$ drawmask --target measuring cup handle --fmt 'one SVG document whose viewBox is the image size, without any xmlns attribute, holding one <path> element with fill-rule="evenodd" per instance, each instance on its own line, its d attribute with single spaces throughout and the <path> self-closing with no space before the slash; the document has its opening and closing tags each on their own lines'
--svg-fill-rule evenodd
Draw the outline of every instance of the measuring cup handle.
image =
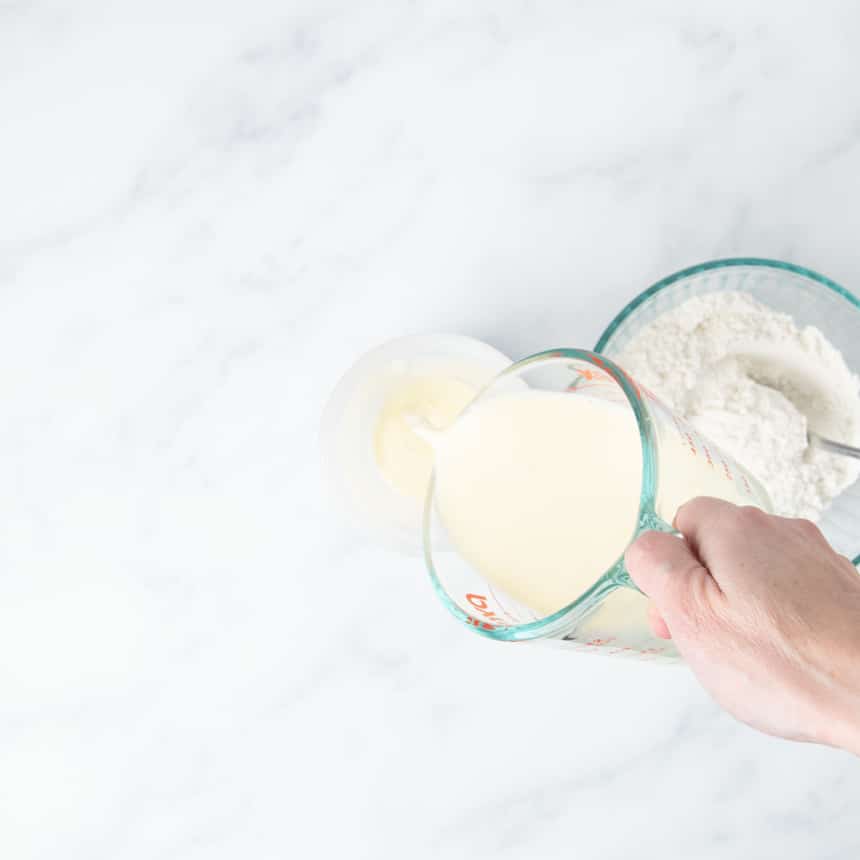
<svg viewBox="0 0 860 860">
<path fill-rule="evenodd" d="M 657 531 L 674 535 L 682 539 L 681 533 L 652 511 L 644 513 L 641 517 L 634 539 L 638 538 L 644 531 Z M 617 564 L 614 578 L 618 585 L 642 592 L 629 575 L 623 556 Z"/>
</svg>

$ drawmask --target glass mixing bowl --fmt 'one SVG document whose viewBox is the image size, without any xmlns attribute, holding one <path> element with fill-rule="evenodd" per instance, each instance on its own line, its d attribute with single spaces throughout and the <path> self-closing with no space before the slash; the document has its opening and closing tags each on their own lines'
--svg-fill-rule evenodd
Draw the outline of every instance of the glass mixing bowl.
<svg viewBox="0 0 860 860">
<path fill-rule="evenodd" d="M 733 258 L 713 261 L 687 268 L 660 280 L 629 302 L 611 322 L 594 347 L 594 351 L 614 359 L 643 327 L 689 298 L 707 293 L 723 291 L 744 291 L 770 307 L 789 314 L 800 326 L 811 325 L 819 329 L 829 341 L 841 351 L 849 367 L 855 372 L 860 371 L 860 300 L 848 290 L 818 273 L 789 263 L 759 258 Z M 860 564 L 860 481 L 841 493 L 817 523 L 833 547 L 854 561 L 855 566 Z"/>
</svg>

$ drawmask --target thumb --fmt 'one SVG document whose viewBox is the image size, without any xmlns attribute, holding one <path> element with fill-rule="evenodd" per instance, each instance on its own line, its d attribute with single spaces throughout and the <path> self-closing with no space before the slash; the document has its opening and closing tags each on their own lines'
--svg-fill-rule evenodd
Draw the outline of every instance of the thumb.
<svg viewBox="0 0 860 860">
<path fill-rule="evenodd" d="M 658 610 L 671 621 L 673 616 L 687 611 L 691 608 L 691 600 L 714 595 L 720 591 L 717 584 L 684 539 L 667 533 L 649 531 L 641 534 L 628 548 L 625 554 L 625 562 L 631 577 L 639 588 L 652 599 Z"/>
</svg>

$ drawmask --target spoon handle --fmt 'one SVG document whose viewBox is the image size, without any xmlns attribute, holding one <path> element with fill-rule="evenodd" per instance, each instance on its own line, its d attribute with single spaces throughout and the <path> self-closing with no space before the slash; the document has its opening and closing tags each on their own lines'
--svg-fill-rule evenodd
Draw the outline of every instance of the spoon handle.
<svg viewBox="0 0 860 860">
<path fill-rule="evenodd" d="M 860 448 L 851 446 L 840 442 L 822 437 L 815 433 L 808 432 L 809 443 L 830 453 L 856 458 L 860 460 Z"/>
</svg>

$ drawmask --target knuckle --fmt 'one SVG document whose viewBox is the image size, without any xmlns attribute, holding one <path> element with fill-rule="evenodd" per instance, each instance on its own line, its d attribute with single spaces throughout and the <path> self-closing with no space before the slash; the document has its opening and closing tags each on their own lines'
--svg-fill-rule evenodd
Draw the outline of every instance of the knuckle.
<svg viewBox="0 0 860 860">
<path fill-rule="evenodd" d="M 725 526 L 731 531 L 756 530 L 760 530 L 768 525 L 771 521 L 770 515 L 758 507 L 752 506 L 742 506 L 734 509 L 724 522 Z"/>
<path fill-rule="evenodd" d="M 753 524 L 766 522 L 769 518 L 768 514 L 758 507 L 748 505 L 737 508 L 737 516 L 744 522 Z"/>
<path fill-rule="evenodd" d="M 675 524 L 678 529 L 683 532 L 699 523 L 721 519 L 726 512 L 732 510 L 734 506 L 723 500 L 707 496 L 697 496 L 683 503 L 676 512 L 675 519 Z"/>
<path fill-rule="evenodd" d="M 683 524 L 695 521 L 702 509 L 707 507 L 708 500 L 704 497 L 696 497 L 685 502 L 678 508 L 675 517 L 675 522 L 678 527 L 683 530 Z"/>
<path fill-rule="evenodd" d="M 824 540 L 823 535 L 818 526 L 808 519 L 799 518 L 791 521 L 795 529 L 800 535 L 809 540 Z"/>
</svg>

